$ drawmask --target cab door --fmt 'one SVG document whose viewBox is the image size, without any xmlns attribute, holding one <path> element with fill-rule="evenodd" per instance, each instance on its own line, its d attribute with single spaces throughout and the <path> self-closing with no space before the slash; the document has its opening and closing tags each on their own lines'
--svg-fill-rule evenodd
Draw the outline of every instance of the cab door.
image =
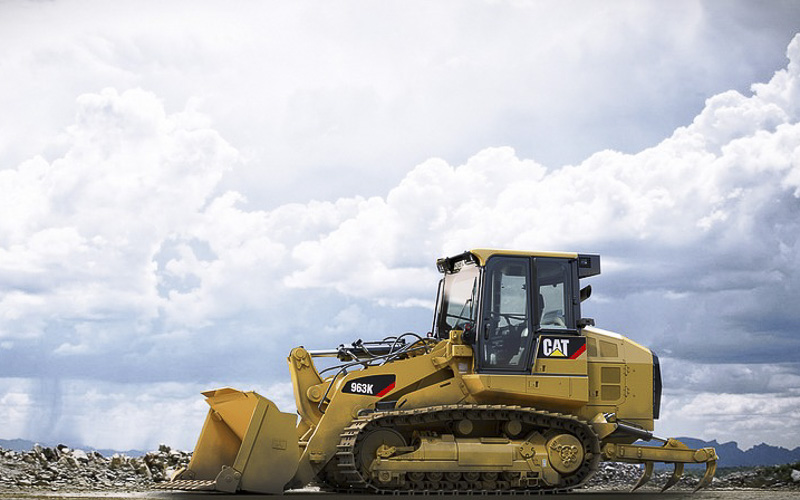
<svg viewBox="0 0 800 500">
<path fill-rule="evenodd" d="M 530 292 L 532 288 L 531 259 L 527 257 L 493 256 L 487 261 L 483 286 L 483 298 L 478 345 L 480 353 L 478 357 L 478 371 L 484 373 L 530 373 L 533 344 L 532 304 Z"/>
</svg>

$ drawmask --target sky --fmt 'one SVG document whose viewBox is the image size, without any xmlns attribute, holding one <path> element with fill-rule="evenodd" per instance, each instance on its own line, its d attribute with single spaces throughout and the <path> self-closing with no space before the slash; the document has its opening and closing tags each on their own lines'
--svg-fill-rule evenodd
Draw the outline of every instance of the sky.
<svg viewBox="0 0 800 500">
<path fill-rule="evenodd" d="M 160 442 L 191 450 L 207 410 L 200 391 L 225 386 L 257 390 L 290 412 L 294 405 L 285 357 L 296 344 L 317 349 L 409 331 L 428 332 L 438 279 L 435 258 L 481 247 L 601 253 L 603 274 L 590 280 L 595 293 L 582 309 L 601 326 L 652 348 L 661 358 L 665 389 L 657 434 L 738 442 L 743 449 L 764 442 L 794 449 L 800 442 L 800 128 L 800 4 L 789 2 L 713 1 L 593 1 L 296 2 L 0 1 L 0 409 L 0 437 L 121 449 L 154 449 Z"/>
</svg>

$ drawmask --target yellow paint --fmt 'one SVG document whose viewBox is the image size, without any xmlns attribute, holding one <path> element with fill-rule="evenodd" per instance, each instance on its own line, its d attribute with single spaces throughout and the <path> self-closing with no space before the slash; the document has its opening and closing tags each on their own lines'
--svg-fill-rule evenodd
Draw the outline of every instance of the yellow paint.
<svg viewBox="0 0 800 500">
<path fill-rule="evenodd" d="M 549 257 L 570 259 L 574 259 L 578 257 L 578 253 L 566 252 L 561 252 L 539 251 L 534 252 L 510 250 L 477 248 L 469 251 L 479 259 L 479 265 L 484 266 L 490 257 L 495 255 L 514 256 L 541 257 Z"/>
</svg>

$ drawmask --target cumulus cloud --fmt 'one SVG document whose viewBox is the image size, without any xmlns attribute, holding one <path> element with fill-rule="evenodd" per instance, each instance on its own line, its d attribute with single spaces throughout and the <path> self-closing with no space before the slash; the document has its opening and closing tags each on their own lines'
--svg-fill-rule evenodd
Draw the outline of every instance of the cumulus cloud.
<svg viewBox="0 0 800 500">
<path fill-rule="evenodd" d="M 270 212 L 248 209 L 246 199 L 238 192 L 220 190 L 221 177 L 242 162 L 239 153 L 208 125 L 208 118 L 190 109 L 169 114 L 160 100 L 150 92 L 134 89 L 122 92 L 108 88 L 100 93 L 82 95 L 77 101 L 76 121 L 65 133 L 63 155 L 49 161 L 39 156 L 0 173 L 0 209 L 11 215 L 0 222 L 0 338 L 7 358 L 0 368 L 1 375 L 91 378 L 120 381 L 209 380 L 246 375 L 266 379 L 283 373 L 282 363 L 265 363 L 260 355 L 236 361 L 232 354 L 241 350 L 281 358 L 292 344 L 307 342 L 306 332 L 318 330 L 323 342 L 345 331 L 367 337 L 387 331 L 393 316 L 355 323 L 375 306 L 368 304 L 345 306 L 347 298 L 287 289 L 284 283 L 297 268 L 291 253 L 320 234 L 333 231 L 364 210 L 362 199 L 283 205 Z M 350 263 L 341 263 L 346 273 Z"/>
<path fill-rule="evenodd" d="M 736 441 L 743 450 L 764 442 L 779 444 L 790 449 L 800 446 L 797 436 L 800 429 L 800 396 L 793 390 L 793 394 L 778 396 L 760 393 L 742 394 L 734 394 L 703 392 L 690 396 L 669 398 L 663 408 L 658 430 L 666 435 L 701 435 L 707 439 L 715 439 L 720 442 Z"/>
<path fill-rule="evenodd" d="M 678 396 L 692 395 L 707 391 L 711 388 L 717 392 L 727 394 L 759 394 L 768 397 L 798 390 L 800 386 L 800 365 L 790 362 L 778 363 L 746 364 L 742 363 L 706 364 L 671 358 L 661 358 L 662 365 L 669 365 L 670 370 L 663 374 L 663 383 L 669 393 Z"/>
<path fill-rule="evenodd" d="M 600 298 L 611 297 L 611 307 L 624 311 L 617 316 L 645 314 L 631 322 L 635 334 L 664 348 L 669 355 L 714 362 L 736 361 L 728 356 L 758 361 L 783 360 L 798 346 L 795 334 L 800 312 L 788 305 L 800 288 L 798 235 L 800 216 L 800 130 L 795 113 L 800 38 L 795 38 L 788 50 L 790 64 L 765 84 L 756 85 L 750 97 L 731 91 L 710 98 L 696 119 L 656 146 L 633 155 L 605 150 L 574 166 L 549 169 L 533 161 L 520 159 L 510 148 L 486 149 L 456 168 L 434 158 L 418 166 L 384 198 L 364 199 L 355 215 L 331 231 L 295 247 L 293 257 L 300 267 L 286 282 L 291 287 L 329 287 L 356 296 L 397 300 L 418 295 L 417 284 L 432 280 L 427 272 L 432 255 L 459 251 L 476 245 L 602 252 L 610 264 L 605 288 L 598 288 Z M 656 304 L 671 314 L 654 313 L 641 302 Z M 752 348 L 742 353 L 741 342 L 751 338 Z M 709 332 L 714 336 L 714 346 L 706 346 Z"/>
<path fill-rule="evenodd" d="M 271 388 L 290 407 L 282 359 L 292 345 L 322 346 L 427 327 L 436 285 L 434 258 L 478 246 L 595 252 L 603 254 L 604 273 L 586 310 L 603 325 L 656 348 L 664 357 L 665 380 L 677 390 L 665 413 L 680 420 L 679 404 L 708 419 L 697 422 L 697 432 L 709 438 L 719 428 L 707 400 L 732 413 L 750 411 L 742 399 L 755 392 L 773 403 L 769 415 L 793 414 L 799 406 L 788 380 L 796 380 L 799 312 L 790 306 L 800 290 L 798 228 L 800 217 L 800 40 L 797 36 L 788 48 L 789 65 L 747 94 L 732 90 L 710 97 L 695 119 L 655 146 L 632 154 L 605 149 L 576 164 L 554 168 L 523 157 L 510 147 L 485 148 L 457 166 L 437 157 L 421 162 L 383 195 L 276 205 L 268 210 L 252 206 L 241 190 L 229 189 L 225 180 L 247 161 L 193 105 L 172 112 L 156 94 L 136 88 L 120 91 L 112 88 L 78 97 L 75 121 L 58 140 L 58 154 L 36 156 L 0 173 L 0 259 L 0 372 L 6 386 L 0 397 L 22 408 L 48 408 L 27 434 L 49 429 L 84 440 L 95 430 L 87 424 L 101 411 L 110 423 L 96 439 L 101 447 L 114 440 L 113 429 L 168 413 L 177 421 L 195 419 L 202 406 L 176 395 L 185 389 L 190 399 L 201 385 L 276 381 Z M 125 447 L 154 445 L 160 434 L 152 426 L 118 443 Z M 165 437 L 185 444 L 195 432 L 171 429 Z M 754 365 L 780 362 L 780 370 Z M 719 372 L 704 366 L 709 364 L 727 365 Z M 7 428 L 19 429 L 11 415 Z"/>
<path fill-rule="evenodd" d="M 546 6 L 533 2 L 395 2 L 349 6 L 298 1 L 285 4 L 244 1 L 238 9 L 224 8 L 215 2 L 176 0 L 168 6 L 148 0 L 111 5 L 98 0 L 60 0 L 53 2 L 5 2 L 0 8 L 0 56 L 5 74 L 0 84 L 0 108 L 11 118 L 0 123 L 0 155 L 10 167 L 36 154 L 55 159 L 64 148 L 50 139 L 72 121 L 74 96 L 104 88 L 146 87 L 163 99 L 172 110 L 192 102 L 208 111 L 216 127 L 250 163 L 229 176 L 225 185 L 241 192 L 261 208 L 271 209 L 288 202 L 358 195 L 381 196 L 403 178 L 409 166 L 431 156 L 442 156 L 457 165 L 487 145 L 509 145 L 523 156 L 556 166 L 580 160 L 605 147 L 632 153 L 651 145 L 694 116 L 706 97 L 730 88 L 742 91 L 783 65 L 781 51 L 798 27 L 800 7 L 789 1 L 762 10 L 746 0 L 732 0 L 723 4 L 684 0 L 673 6 L 624 0 L 613 8 L 588 0 L 578 0 Z M 325 177 L 325 182 L 307 182 L 312 177 Z"/>
<path fill-rule="evenodd" d="M 79 97 L 76 123 L 68 131 L 70 148 L 62 157 L 50 162 L 39 156 L 23 163 L 17 168 L 0 171 L 0 210 L 7 215 L 0 220 L 0 273 L 4 287 L 0 300 L 4 312 L 0 322 L 0 336 L 6 339 L 42 334 L 61 318 L 62 353 L 95 348 L 112 339 L 110 330 L 125 322 L 137 324 L 132 331 L 149 329 L 149 323 L 159 315 L 160 302 L 152 258 L 164 240 L 174 234 L 177 228 L 191 225 L 225 171 L 235 165 L 236 153 L 214 130 L 193 126 L 188 116 L 167 116 L 156 96 L 138 89 L 119 93 L 110 88 L 99 94 L 89 94 Z M 91 342 L 83 344 L 82 337 L 90 337 Z M 72 330 L 72 336 L 62 330 Z"/>
</svg>

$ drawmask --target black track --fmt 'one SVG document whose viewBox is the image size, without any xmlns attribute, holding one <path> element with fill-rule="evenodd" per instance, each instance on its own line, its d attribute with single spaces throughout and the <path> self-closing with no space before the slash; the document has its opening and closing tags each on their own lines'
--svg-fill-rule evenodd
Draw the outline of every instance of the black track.
<svg viewBox="0 0 800 500">
<path fill-rule="evenodd" d="M 419 493 L 424 494 L 445 492 L 449 493 L 524 492 L 536 493 L 568 491 L 581 486 L 594 474 L 601 458 L 599 440 L 589 425 L 573 416 L 547 412 L 519 406 L 489 405 L 442 405 L 410 410 L 394 410 L 371 413 L 354 419 L 342 433 L 335 458 L 329 464 L 324 474 L 326 484 L 333 490 L 350 493 Z M 403 485 L 393 486 L 377 485 L 363 475 L 357 464 L 357 456 L 361 440 L 372 431 L 379 429 L 392 429 L 409 436 L 413 430 L 423 431 L 445 426 L 450 422 L 466 419 L 474 421 L 492 421 L 500 423 L 511 420 L 518 420 L 527 427 L 545 431 L 552 430 L 575 435 L 583 444 L 584 460 L 578 469 L 570 475 L 561 476 L 559 484 L 551 486 L 541 484 L 537 487 L 514 487 L 505 477 L 501 471 L 480 473 L 478 477 L 461 477 L 454 482 L 446 479 L 434 480 L 428 477 L 423 481 L 405 481 Z"/>
</svg>

